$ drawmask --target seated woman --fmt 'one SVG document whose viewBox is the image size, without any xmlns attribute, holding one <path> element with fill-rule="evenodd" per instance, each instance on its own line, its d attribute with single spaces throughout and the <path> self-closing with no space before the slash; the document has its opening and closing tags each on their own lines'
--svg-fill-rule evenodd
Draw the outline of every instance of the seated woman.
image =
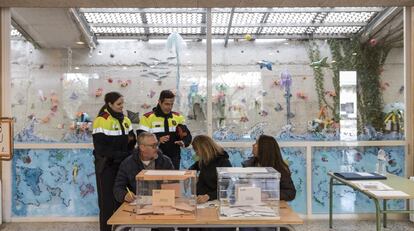
<svg viewBox="0 0 414 231">
<path fill-rule="evenodd" d="M 261 135 L 256 141 L 253 145 L 252 150 L 253 157 L 250 158 L 242 163 L 242 167 L 272 167 L 278 171 L 281 175 L 280 184 L 280 200 L 290 201 L 294 199 L 296 195 L 296 190 L 291 177 L 291 173 L 288 166 L 282 158 L 279 146 L 277 142 L 273 137 L 266 135 Z M 239 230 L 247 231 L 258 230 L 262 231 L 266 230 L 274 230 L 276 229 L 264 228 L 244 228 Z M 281 228 L 280 231 L 286 230 L 285 228 Z"/>
<path fill-rule="evenodd" d="M 198 158 L 198 160 L 188 169 L 200 171 L 196 187 L 197 195 L 197 203 L 204 203 L 208 201 L 217 199 L 217 174 L 216 167 L 232 167 L 227 152 L 210 138 L 209 136 L 203 135 L 199 135 L 193 138 L 192 146 Z"/>
<path fill-rule="evenodd" d="M 217 199 L 217 167 L 232 167 L 227 152 L 210 138 L 209 136 L 203 135 L 199 135 L 194 138 L 192 142 L 192 146 L 198 158 L 198 160 L 188 169 L 199 171 L 199 174 L 196 187 L 197 195 L 197 203 L 204 203 L 208 201 Z M 208 228 L 190 228 L 190 231 L 235 231 L 235 228 L 216 228 L 212 229 Z"/>
</svg>

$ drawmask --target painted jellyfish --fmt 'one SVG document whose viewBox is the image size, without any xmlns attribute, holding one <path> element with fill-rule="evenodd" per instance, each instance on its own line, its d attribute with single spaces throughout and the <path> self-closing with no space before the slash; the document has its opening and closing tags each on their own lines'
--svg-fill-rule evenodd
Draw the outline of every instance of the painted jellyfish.
<svg viewBox="0 0 414 231">
<path fill-rule="evenodd" d="M 293 113 L 291 113 L 290 106 L 290 99 L 292 96 L 290 90 L 290 88 L 292 84 L 292 77 L 290 73 L 286 70 L 284 70 L 281 74 L 281 87 L 285 90 L 285 94 L 284 96 L 286 100 L 286 106 L 287 112 L 286 114 L 287 124 L 291 124 L 291 123 L 290 119 L 293 118 Z"/>
<path fill-rule="evenodd" d="M 170 51 L 175 51 L 176 59 L 177 72 L 176 75 L 176 101 L 177 105 L 180 105 L 180 93 L 179 89 L 180 81 L 180 57 L 179 55 L 182 49 L 185 44 L 183 39 L 179 33 L 175 32 L 173 32 L 168 36 L 167 41 L 167 49 Z"/>
</svg>

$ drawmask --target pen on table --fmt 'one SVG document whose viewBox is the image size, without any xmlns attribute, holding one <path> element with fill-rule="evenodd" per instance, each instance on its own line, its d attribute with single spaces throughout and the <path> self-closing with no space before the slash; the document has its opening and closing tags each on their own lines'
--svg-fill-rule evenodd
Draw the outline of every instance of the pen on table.
<svg viewBox="0 0 414 231">
<path fill-rule="evenodd" d="M 131 191 L 130 191 L 128 187 L 126 187 L 128 193 L 131 198 L 134 198 Z"/>
</svg>

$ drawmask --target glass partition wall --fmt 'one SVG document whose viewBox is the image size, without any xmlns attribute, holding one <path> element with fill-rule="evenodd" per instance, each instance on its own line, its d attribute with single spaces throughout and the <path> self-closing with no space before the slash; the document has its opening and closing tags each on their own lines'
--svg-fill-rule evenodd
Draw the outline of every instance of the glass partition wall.
<svg viewBox="0 0 414 231">
<path fill-rule="evenodd" d="M 405 94 L 403 47 L 399 21 L 392 21 L 402 16 L 402 8 L 265 8 L 161 9 L 69 9 L 86 31 L 75 46 L 50 46 L 28 41 L 16 31 L 12 31 L 11 52 L 12 111 L 15 118 L 15 156 L 10 171 L 12 182 L 10 195 L 13 195 L 10 211 L 12 219 L 21 220 L 52 216 L 77 218 L 97 215 L 96 190 L 92 153 L 91 124 L 103 102 L 103 96 L 110 91 L 118 91 L 126 97 L 126 111 L 136 130 L 141 116 L 156 106 L 160 90 L 171 89 L 177 94 L 174 110 L 183 114 L 193 135 L 208 134 L 226 148 L 234 167 L 251 155 L 251 146 L 260 133 L 274 136 L 281 146 L 283 158 L 289 165 L 297 192 L 296 198 L 290 204 L 296 212 L 309 215 L 327 213 L 327 206 L 324 199 L 327 194 L 327 172 L 348 169 L 363 171 L 374 171 L 377 151 L 381 148 L 387 152 L 387 172 L 405 176 L 407 159 L 404 136 Z M 334 208 L 336 213 L 370 213 L 374 207 L 364 198 L 344 189 L 334 193 L 345 206 Z M 191 147 L 182 150 L 181 168 L 188 168 L 196 158 Z M 380 18 L 385 12 L 393 12 L 396 18 L 384 20 L 383 31 L 369 25 Z M 24 11 L 16 9 L 15 14 L 24 17 Z M 397 202 L 391 206 L 404 207 L 403 203 Z M 207 65 L 210 51 L 211 66 Z M 206 38 L 210 30 L 212 39 Z"/>
</svg>

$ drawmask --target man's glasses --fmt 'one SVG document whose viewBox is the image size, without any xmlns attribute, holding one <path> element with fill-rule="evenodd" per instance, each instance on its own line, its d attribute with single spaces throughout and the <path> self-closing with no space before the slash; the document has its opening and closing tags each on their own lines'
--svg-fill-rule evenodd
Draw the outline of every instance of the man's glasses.
<svg viewBox="0 0 414 231">
<path fill-rule="evenodd" d="M 142 145 L 153 148 L 154 149 L 158 148 L 159 143 L 158 145 L 158 143 L 153 143 L 155 144 L 142 144 Z"/>
</svg>

